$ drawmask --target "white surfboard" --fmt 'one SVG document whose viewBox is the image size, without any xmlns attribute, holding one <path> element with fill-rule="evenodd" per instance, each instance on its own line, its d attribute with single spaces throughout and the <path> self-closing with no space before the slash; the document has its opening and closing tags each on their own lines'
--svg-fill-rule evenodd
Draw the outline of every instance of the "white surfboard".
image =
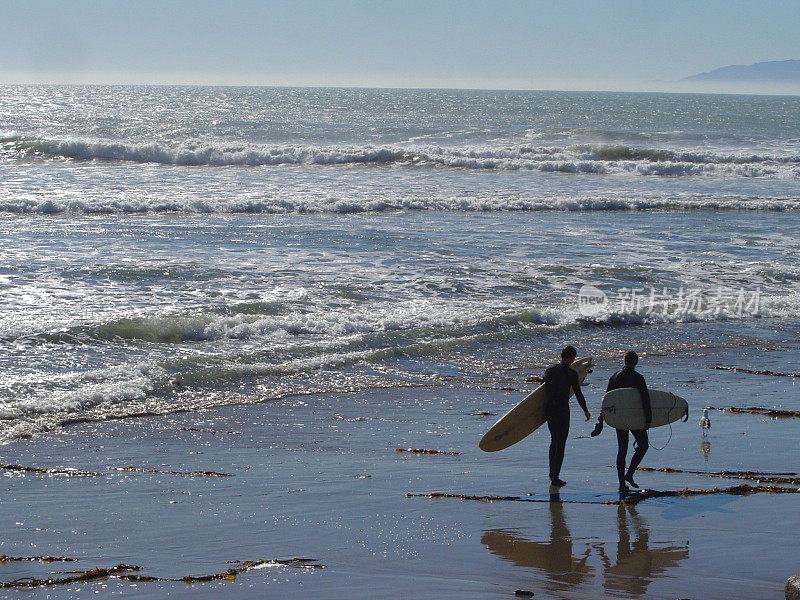
<svg viewBox="0 0 800 600">
<path fill-rule="evenodd" d="M 604 396 L 602 402 L 602 414 L 605 423 L 616 429 L 635 430 L 645 429 L 645 418 L 639 391 L 634 388 L 620 388 L 607 392 Z M 688 415 L 688 404 L 686 400 L 670 392 L 648 389 L 651 404 L 652 420 L 649 428 L 663 426 L 676 421 Z"/>
<path fill-rule="evenodd" d="M 479 448 L 487 452 L 494 452 L 508 447 L 522 440 L 546 422 L 544 412 L 546 396 L 545 391 L 545 384 L 541 384 L 493 425 L 479 442 Z M 578 378 L 581 383 L 592 368 L 592 357 L 587 357 L 575 360 L 571 366 L 578 374 Z"/>
</svg>

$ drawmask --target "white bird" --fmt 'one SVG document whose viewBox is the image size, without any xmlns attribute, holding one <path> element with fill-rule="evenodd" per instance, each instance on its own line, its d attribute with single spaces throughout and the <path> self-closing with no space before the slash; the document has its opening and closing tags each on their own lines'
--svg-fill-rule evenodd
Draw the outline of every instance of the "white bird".
<svg viewBox="0 0 800 600">
<path fill-rule="evenodd" d="M 704 438 L 706 436 L 706 432 L 711 428 L 711 424 L 710 420 L 708 416 L 708 408 L 703 409 L 703 414 L 699 421 L 699 424 L 702 430 Z"/>
</svg>

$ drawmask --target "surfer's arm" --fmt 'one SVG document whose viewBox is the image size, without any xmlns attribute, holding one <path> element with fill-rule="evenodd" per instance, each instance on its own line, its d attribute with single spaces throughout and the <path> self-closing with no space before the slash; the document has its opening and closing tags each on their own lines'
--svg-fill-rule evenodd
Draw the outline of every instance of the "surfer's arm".
<svg viewBox="0 0 800 600">
<path fill-rule="evenodd" d="M 586 401 L 581 390 L 580 385 L 580 381 L 578 377 L 576 372 L 573 378 L 572 385 L 577 400 L 586 417 L 586 421 L 590 420 L 591 416 L 588 410 Z"/>
<path fill-rule="evenodd" d="M 547 414 L 547 412 L 552 404 L 552 373 L 551 368 L 547 368 L 543 376 L 542 380 L 545 390 L 545 410 Z"/>
</svg>

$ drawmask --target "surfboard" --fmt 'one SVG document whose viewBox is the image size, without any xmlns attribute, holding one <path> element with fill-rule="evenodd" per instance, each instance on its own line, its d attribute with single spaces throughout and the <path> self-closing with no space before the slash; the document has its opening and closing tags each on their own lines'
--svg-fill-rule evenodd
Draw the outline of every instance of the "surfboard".
<svg viewBox="0 0 800 600">
<path fill-rule="evenodd" d="M 492 426 L 480 440 L 479 447 L 483 451 L 492 452 L 504 449 L 522 440 L 546 422 L 544 412 L 546 396 L 545 391 L 545 384 L 541 384 L 508 412 Z M 571 366 L 578 374 L 579 381 L 582 382 L 591 370 L 592 364 L 592 357 L 585 357 L 574 361 Z"/>
<path fill-rule="evenodd" d="M 645 419 L 639 391 L 634 388 L 621 388 L 607 392 L 604 396 L 602 402 L 602 413 L 605 423 L 616 429 L 640 430 L 645 428 Z M 648 389 L 651 404 L 652 420 L 650 428 L 663 426 L 676 421 L 688 415 L 688 404 L 686 400 L 670 392 Z"/>
</svg>

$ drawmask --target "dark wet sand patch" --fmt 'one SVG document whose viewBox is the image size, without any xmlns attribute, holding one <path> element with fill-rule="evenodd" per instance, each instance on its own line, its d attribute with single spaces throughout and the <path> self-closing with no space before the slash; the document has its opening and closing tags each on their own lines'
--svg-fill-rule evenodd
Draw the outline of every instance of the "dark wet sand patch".
<svg viewBox="0 0 800 600">
<path fill-rule="evenodd" d="M 431 449 L 405 448 L 395 448 L 394 450 L 397 452 L 403 452 L 417 454 L 440 455 L 450 455 L 454 456 L 461 455 L 461 452 L 455 451 L 442 451 Z"/>
<path fill-rule="evenodd" d="M 88 582 L 112 578 L 133 582 L 181 582 L 189 584 L 216 581 L 234 581 L 237 575 L 262 566 L 285 566 L 304 569 L 322 569 L 326 566 L 319 563 L 316 559 L 303 558 L 260 560 L 234 562 L 235 566 L 222 572 L 199 576 L 189 575 L 178 578 L 165 578 L 145 575 L 137 573 L 144 569 L 139 566 L 121 564 L 108 568 L 97 567 L 89 570 L 71 572 L 65 577 L 54 577 L 42 578 L 26 577 L 0 582 L 0 588 L 37 588 L 71 584 L 81 582 Z M 39 558 L 54 558 L 53 563 L 60 560 L 73 561 L 77 559 L 71 559 L 52 557 L 20 557 L 20 560 L 33 560 Z"/>
</svg>

